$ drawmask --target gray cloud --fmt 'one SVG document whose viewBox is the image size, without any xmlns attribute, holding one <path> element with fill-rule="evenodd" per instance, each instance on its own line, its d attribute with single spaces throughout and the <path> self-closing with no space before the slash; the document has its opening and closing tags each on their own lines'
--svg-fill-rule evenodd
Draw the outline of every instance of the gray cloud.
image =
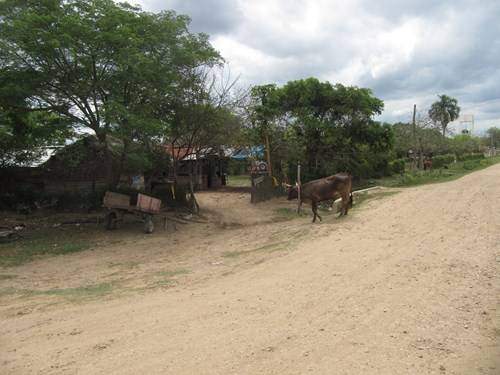
<svg viewBox="0 0 500 375">
<path fill-rule="evenodd" d="M 212 35 L 223 33 L 227 33 L 237 26 L 242 17 L 242 15 L 235 1 L 227 0 L 204 0 L 200 1 L 192 0 L 144 0 L 138 2 L 142 4 L 144 9 L 152 11 L 158 11 L 166 9 L 172 9 L 181 14 L 189 15 L 192 21 L 191 26 L 192 30 L 196 32 L 203 32 Z"/>
</svg>

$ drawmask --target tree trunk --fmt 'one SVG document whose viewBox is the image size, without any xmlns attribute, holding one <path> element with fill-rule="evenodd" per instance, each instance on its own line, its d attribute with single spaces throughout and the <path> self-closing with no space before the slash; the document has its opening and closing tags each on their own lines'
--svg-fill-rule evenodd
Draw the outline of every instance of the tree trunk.
<svg viewBox="0 0 500 375">
<path fill-rule="evenodd" d="M 194 214 L 198 214 L 200 209 L 199 205 L 197 201 L 194 192 L 193 179 L 193 175 L 194 174 L 190 173 L 189 193 L 188 207 L 191 211 Z"/>
<path fill-rule="evenodd" d="M 267 133 L 267 131 L 265 136 L 266 150 L 266 154 L 268 169 L 268 175 L 271 176 L 272 176 L 272 168 L 271 161 L 270 148 L 269 137 Z"/>
<path fill-rule="evenodd" d="M 176 184 L 177 178 L 177 171 L 178 165 L 177 160 L 177 156 L 175 152 L 175 146 L 173 142 L 172 145 L 172 175 L 174 182 L 174 184 Z"/>
<path fill-rule="evenodd" d="M 194 188 L 199 188 L 199 152 L 196 152 L 196 158 L 194 166 Z"/>
<path fill-rule="evenodd" d="M 113 156 L 109 150 L 106 144 L 106 152 L 105 150 L 106 159 L 112 161 L 108 165 L 108 178 L 112 177 L 111 178 L 111 188 L 114 189 L 118 186 L 122 172 L 124 167 L 129 146 L 129 142 L 124 141 L 124 146 L 121 154 L 120 159 L 116 165 L 116 169 L 112 160 Z"/>
</svg>

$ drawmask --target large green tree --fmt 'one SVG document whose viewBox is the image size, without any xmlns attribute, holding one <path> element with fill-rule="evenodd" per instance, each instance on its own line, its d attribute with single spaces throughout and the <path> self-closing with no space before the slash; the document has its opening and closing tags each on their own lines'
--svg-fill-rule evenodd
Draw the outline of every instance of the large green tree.
<svg viewBox="0 0 500 375">
<path fill-rule="evenodd" d="M 161 137 L 167 133 L 180 102 L 196 83 L 193 78 L 201 70 L 219 63 L 222 59 L 209 43 L 207 35 L 191 33 L 188 28 L 189 18 L 169 11 L 156 14 L 143 11 L 126 3 L 116 3 L 111 0 L 6 0 L 0 4 L 0 74 L 14 82 L 30 82 L 24 94 L 32 111 L 48 111 L 70 121 L 77 130 L 94 132 L 102 142 L 110 132 L 124 141 L 124 156 L 132 143 L 143 143 L 151 149 L 151 143 L 161 142 Z M 18 110 L 15 103 L 11 103 L 9 110 Z"/>
<path fill-rule="evenodd" d="M 478 137 L 472 136 L 468 134 L 459 134 L 450 139 L 450 146 L 453 152 L 459 157 L 466 154 L 473 153 L 479 153 L 481 148 L 481 139 Z"/>
<path fill-rule="evenodd" d="M 276 145 L 276 155 L 280 160 L 284 159 L 290 167 L 288 171 L 291 178 L 295 177 L 295 166 L 299 160 L 304 166 L 304 178 L 310 179 L 341 171 L 349 171 L 359 177 L 367 177 L 379 173 L 383 174 L 387 167 L 387 163 L 393 140 L 392 129 L 373 120 L 373 116 L 382 112 L 383 102 L 372 95 L 370 89 L 344 86 L 340 84 L 333 85 L 328 82 L 321 82 L 314 78 L 292 81 L 281 87 L 270 85 L 256 87 L 258 101 L 258 105 L 253 107 L 254 115 L 262 124 L 268 124 L 262 129 L 269 129 L 269 123 L 273 123 L 273 141 Z M 265 93 L 266 101 L 261 100 Z"/>
<path fill-rule="evenodd" d="M 56 146 L 62 146 L 71 133 L 70 127 L 59 115 L 42 111 L 38 112 L 19 112 L 7 111 L 0 107 L 0 168 L 15 166 L 30 166 L 39 162 L 43 157 L 47 156 L 47 149 Z"/>
<path fill-rule="evenodd" d="M 328 82 L 321 82 L 313 78 L 289 82 L 283 87 L 281 101 L 286 113 L 285 117 L 294 130 L 294 140 L 299 142 L 306 166 L 306 178 L 314 178 L 340 171 L 349 171 L 359 177 L 367 177 L 374 173 L 383 173 L 387 166 L 387 153 L 392 145 L 392 132 L 390 128 L 373 120 L 373 116 L 382 112 L 384 102 L 373 96 L 370 89 L 346 86 L 339 84 L 333 85 Z"/>
<path fill-rule="evenodd" d="M 447 127 L 450 122 L 454 121 L 459 118 L 460 112 L 460 108 L 457 99 L 450 97 L 446 95 L 438 95 L 439 100 L 433 103 L 430 108 L 428 113 L 433 122 L 441 127 L 443 138 L 446 134 Z"/>
<path fill-rule="evenodd" d="M 32 85 L 32 81 L 18 81 L 7 71 L 0 71 L 0 167 L 19 166 L 28 166 L 38 163 L 42 157 L 47 155 L 47 147 L 63 145 L 66 139 L 72 136 L 71 127 L 69 121 L 56 113 L 42 109 L 36 111 L 31 105 L 28 98 Z"/>
<path fill-rule="evenodd" d="M 440 130 L 433 125 L 431 119 L 419 115 L 416 120 L 415 127 L 410 123 L 396 123 L 392 125 L 394 133 L 394 151 L 397 157 L 401 158 L 406 157 L 410 149 L 418 155 L 435 154 L 443 154 L 450 151 L 449 140 L 450 139 L 442 137 Z"/>
</svg>

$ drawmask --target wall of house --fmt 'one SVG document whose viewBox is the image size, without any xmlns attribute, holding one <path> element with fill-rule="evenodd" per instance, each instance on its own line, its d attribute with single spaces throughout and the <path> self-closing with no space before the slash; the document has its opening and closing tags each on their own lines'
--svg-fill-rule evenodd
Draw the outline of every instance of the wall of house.
<svg viewBox="0 0 500 375">
<path fill-rule="evenodd" d="M 52 195 L 56 196 L 63 194 L 76 194 L 87 195 L 99 192 L 103 192 L 108 187 L 108 183 L 106 179 L 98 179 L 95 181 L 63 180 L 58 180 L 48 179 L 44 181 L 44 194 L 51 196 Z"/>
</svg>

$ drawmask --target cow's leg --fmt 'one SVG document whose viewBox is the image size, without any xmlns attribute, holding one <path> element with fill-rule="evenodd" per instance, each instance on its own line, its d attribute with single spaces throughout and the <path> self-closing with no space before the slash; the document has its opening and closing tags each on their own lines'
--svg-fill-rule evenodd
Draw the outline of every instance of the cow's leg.
<svg viewBox="0 0 500 375">
<path fill-rule="evenodd" d="M 316 217 L 318 217 L 321 222 L 322 220 L 321 216 L 317 213 L 318 206 L 316 201 L 313 201 L 312 204 L 312 210 L 314 215 L 313 220 L 314 223 L 316 221 Z"/>
<path fill-rule="evenodd" d="M 349 202 L 349 198 L 348 194 L 343 194 L 342 197 L 342 206 L 341 211 L 339 217 L 346 215 L 347 215 Z"/>
<path fill-rule="evenodd" d="M 343 201 L 345 205 L 345 210 L 344 215 L 347 215 L 351 200 L 349 192 L 346 192 L 343 198 Z"/>
</svg>

